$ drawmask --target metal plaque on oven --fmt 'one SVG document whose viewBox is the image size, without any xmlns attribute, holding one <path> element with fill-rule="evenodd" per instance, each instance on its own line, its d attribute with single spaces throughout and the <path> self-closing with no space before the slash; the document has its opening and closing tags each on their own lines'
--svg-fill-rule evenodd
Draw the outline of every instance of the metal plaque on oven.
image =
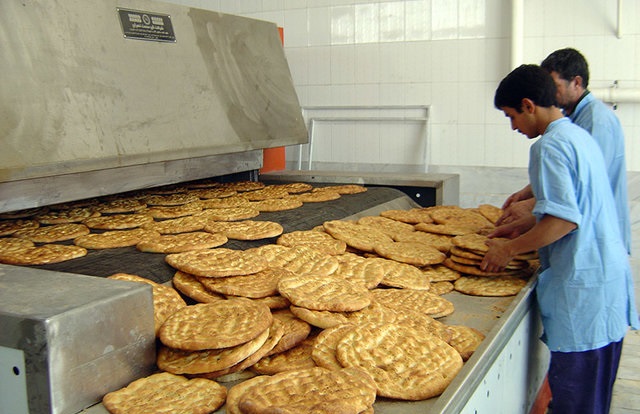
<svg viewBox="0 0 640 414">
<path fill-rule="evenodd" d="M 117 8 L 123 32 L 124 37 L 128 39 L 133 39 L 162 42 L 176 42 L 175 34 L 173 29 L 170 15 L 127 9 Z"/>
</svg>

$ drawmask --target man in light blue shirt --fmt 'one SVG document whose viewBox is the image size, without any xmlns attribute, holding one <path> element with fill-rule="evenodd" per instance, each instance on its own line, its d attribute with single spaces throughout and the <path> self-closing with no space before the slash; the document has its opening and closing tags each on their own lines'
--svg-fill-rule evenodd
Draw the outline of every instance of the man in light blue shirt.
<svg viewBox="0 0 640 414">
<path fill-rule="evenodd" d="M 624 136 L 620 122 L 612 110 L 588 91 L 589 75 L 588 63 L 582 54 L 573 48 L 564 48 L 551 53 L 540 65 L 551 74 L 557 88 L 557 103 L 568 117 L 576 124 L 588 131 L 597 142 L 603 154 L 607 168 L 607 172 L 615 199 L 619 223 L 628 254 L 631 250 L 631 234 L 627 190 L 627 186 Z"/>
<path fill-rule="evenodd" d="M 556 87 L 550 73 L 536 65 L 523 65 L 510 73 L 500 84 L 495 94 L 494 105 L 510 118 L 512 127 L 531 139 L 541 136 L 531 147 L 529 166 L 530 189 L 535 202 L 532 214 L 497 228 L 490 237 L 504 236 L 511 240 L 488 240 L 489 249 L 480 267 L 488 271 L 501 271 L 516 254 L 538 249 L 541 264 L 536 292 L 544 329 L 543 340 L 550 350 L 549 384 L 552 392 L 554 413 L 606 414 L 609 408 L 623 340 L 629 326 L 639 328 L 627 251 L 618 226 L 614 200 L 601 150 L 587 132 L 567 119 L 555 104 Z"/>
</svg>

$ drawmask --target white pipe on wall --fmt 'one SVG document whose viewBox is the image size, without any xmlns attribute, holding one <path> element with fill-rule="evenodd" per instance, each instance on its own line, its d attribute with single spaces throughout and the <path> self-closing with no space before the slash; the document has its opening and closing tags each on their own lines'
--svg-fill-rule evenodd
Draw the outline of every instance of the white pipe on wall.
<svg viewBox="0 0 640 414">
<path fill-rule="evenodd" d="M 622 0 L 618 0 L 617 3 L 617 32 L 616 34 L 618 39 L 622 39 Z"/>
<path fill-rule="evenodd" d="M 522 64 L 523 57 L 524 19 L 523 0 L 512 0 L 511 4 L 512 8 L 511 31 L 511 68 L 513 69 Z"/>
<path fill-rule="evenodd" d="M 615 86 L 614 87 L 604 88 L 590 89 L 591 93 L 598 98 L 607 103 L 617 104 L 620 103 L 640 103 L 640 89 L 635 89 L 631 88 L 627 89 L 623 89 Z"/>
</svg>

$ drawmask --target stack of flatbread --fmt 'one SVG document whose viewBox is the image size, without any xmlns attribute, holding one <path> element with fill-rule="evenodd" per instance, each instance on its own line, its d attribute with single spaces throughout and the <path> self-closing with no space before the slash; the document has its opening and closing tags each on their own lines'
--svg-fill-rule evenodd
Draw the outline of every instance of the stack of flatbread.
<svg viewBox="0 0 640 414">
<path fill-rule="evenodd" d="M 283 334 L 283 330 L 279 322 L 275 322 L 270 310 L 266 305 L 243 299 L 232 299 L 208 304 L 199 304 L 183 307 L 169 317 L 160 328 L 158 336 L 162 344 L 158 350 L 157 361 L 159 369 L 176 374 L 206 374 L 212 376 L 229 373 L 236 369 L 242 369 L 238 365 L 250 357 L 260 352 L 257 356 L 261 357 L 274 347 Z"/>
<path fill-rule="evenodd" d="M 517 256 L 500 272 L 486 272 L 479 267 L 488 248 L 485 242 L 489 239 L 483 235 L 473 233 L 455 237 L 452 241 L 452 246 L 449 257 L 444 261 L 445 265 L 459 272 L 465 276 L 454 282 L 454 287 L 457 291 L 471 295 L 486 296 L 509 296 L 517 294 L 526 284 L 526 279 L 533 273 L 529 261 L 537 256 L 535 252 Z"/>
</svg>

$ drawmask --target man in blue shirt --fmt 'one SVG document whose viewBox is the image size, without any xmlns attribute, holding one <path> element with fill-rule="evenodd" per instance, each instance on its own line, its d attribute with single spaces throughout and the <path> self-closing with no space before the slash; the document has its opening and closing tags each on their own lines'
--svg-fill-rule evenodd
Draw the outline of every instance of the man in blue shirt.
<svg viewBox="0 0 640 414">
<path fill-rule="evenodd" d="M 493 104 L 510 118 L 512 127 L 531 139 L 541 136 L 530 148 L 529 171 L 530 189 L 535 202 L 532 213 L 497 228 L 490 237 L 504 236 L 511 240 L 488 240 L 489 249 L 480 267 L 488 271 L 501 271 L 515 255 L 534 250 L 539 250 L 541 264 L 536 292 L 544 329 L 542 339 L 551 351 L 549 382 L 552 393 L 554 413 L 608 413 L 623 340 L 629 326 L 640 328 L 635 302 L 628 256 L 618 224 L 614 200 L 601 149 L 585 130 L 572 123 L 556 106 L 556 87 L 550 73 L 536 65 L 523 65 L 513 71 L 499 84 Z"/>
<path fill-rule="evenodd" d="M 629 208 L 628 202 L 624 136 L 620 122 L 612 110 L 596 98 L 588 91 L 589 75 L 588 63 L 582 54 L 571 47 L 554 51 L 540 65 L 549 72 L 554 80 L 557 90 L 556 97 L 558 106 L 563 109 L 564 114 L 573 122 L 589 132 L 599 145 L 604 157 L 608 175 L 615 200 L 619 224 L 628 254 L 631 252 L 631 232 Z M 534 200 L 522 201 L 532 197 L 528 186 L 508 198 L 504 206 L 506 213 L 502 221 L 509 221 L 510 215 L 515 218 L 525 213 L 532 208 Z"/>
</svg>

